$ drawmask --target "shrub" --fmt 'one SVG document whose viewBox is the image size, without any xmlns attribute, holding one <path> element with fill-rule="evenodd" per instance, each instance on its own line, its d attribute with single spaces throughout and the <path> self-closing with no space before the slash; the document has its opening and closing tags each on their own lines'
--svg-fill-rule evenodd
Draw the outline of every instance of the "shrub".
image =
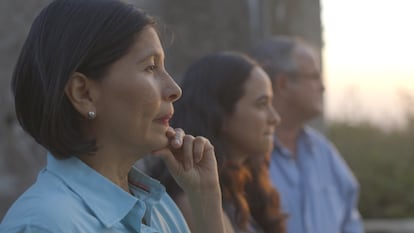
<svg viewBox="0 0 414 233">
<path fill-rule="evenodd" d="M 360 202 L 360 211 L 364 218 L 401 218 L 414 216 L 414 123 L 412 115 L 408 115 L 408 123 L 406 129 L 395 129 L 386 131 L 368 122 L 360 122 L 352 124 L 345 122 L 332 122 L 328 124 L 327 135 L 337 147 L 355 174 L 361 185 Z"/>
</svg>

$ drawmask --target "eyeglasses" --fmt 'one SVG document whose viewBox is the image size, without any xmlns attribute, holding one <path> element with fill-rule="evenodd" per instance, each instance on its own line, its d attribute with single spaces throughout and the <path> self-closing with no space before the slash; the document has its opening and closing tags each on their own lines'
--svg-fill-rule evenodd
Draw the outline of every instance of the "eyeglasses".
<svg viewBox="0 0 414 233">
<path fill-rule="evenodd" d="M 293 78 L 297 79 L 308 80 L 318 80 L 318 81 L 322 80 L 322 76 L 321 73 L 317 72 L 311 73 L 291 72 L 289 72 L 288 75 Z"/>
</svg>

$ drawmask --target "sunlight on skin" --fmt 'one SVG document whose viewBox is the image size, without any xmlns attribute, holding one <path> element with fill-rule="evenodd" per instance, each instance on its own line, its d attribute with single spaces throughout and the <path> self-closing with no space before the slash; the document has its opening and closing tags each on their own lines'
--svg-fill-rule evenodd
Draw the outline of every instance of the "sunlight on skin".
<svg viewBox="0 0 414 233">
<path fill-rule="evenodd" d="M 414 32 L 410 25 L 414 20 L 414 16 L 411 11 L 414 7 L 414 1 L 400 0 L 358 0 L 338 1 L 322 0 L 322 15 L 325 45 L 324 52 L 324 73 L 327 90 L 326 95 L 326 118 L 340 118 L 352 111 L 358 111 L 355 118 L 367 118 L 378 124 L 387 119 L 386 127 L 401 125 L 404 111 L 401 101 L 401 90 L 408 91 L 414 96 Z M 349 100 L 354 102 L 354 108 L 351 103 L 346 109 L 345 107 L 350 91 L 355 93 Z"/>
</svg>

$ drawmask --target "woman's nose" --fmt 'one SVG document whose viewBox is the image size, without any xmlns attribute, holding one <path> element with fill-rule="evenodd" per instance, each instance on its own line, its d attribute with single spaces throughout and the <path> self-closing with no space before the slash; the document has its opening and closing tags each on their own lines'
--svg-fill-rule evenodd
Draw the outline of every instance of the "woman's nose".
<svg viewBox="0 0 414 233">
<path fill-rule="evenodd" d="M 167 82 L 165 86 L 164 97 L 167 101 L 174 102 L 180 98 L 182 94 L 182 90 L 181 89 L 171 76 L 166 72 L 166 77 L 163 79 Z"/>
<path fill-rule="evenodd" d="M 279 125 L 281 120 L 281 118 L 279 114 L 273 106 L 270 106 L 269 112 L 270 116 L 269 122 L 272 124 L 277 125 Z"/>
</svg>

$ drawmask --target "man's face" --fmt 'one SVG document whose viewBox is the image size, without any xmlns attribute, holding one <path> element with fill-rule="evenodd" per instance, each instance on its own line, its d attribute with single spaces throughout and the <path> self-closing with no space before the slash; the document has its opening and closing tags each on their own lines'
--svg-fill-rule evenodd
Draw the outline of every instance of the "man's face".
<svg viewBox="0 0 414 233">
<path fill-rule="evenodd" d="M 324 87 L 322 79 L 319 60 L 313 51 L 307 47 L 299 46 L 293 50 L 293 60 L 297 67 L 297 71 L 291 75 L 288 87 L 288 96 L 287 100 L 290 107 L 295 108 L 297 113 L 302 115 L 304 119 L 311 119 L 321 114 L 323 110 L 323 97 Z"/>
</svg>

